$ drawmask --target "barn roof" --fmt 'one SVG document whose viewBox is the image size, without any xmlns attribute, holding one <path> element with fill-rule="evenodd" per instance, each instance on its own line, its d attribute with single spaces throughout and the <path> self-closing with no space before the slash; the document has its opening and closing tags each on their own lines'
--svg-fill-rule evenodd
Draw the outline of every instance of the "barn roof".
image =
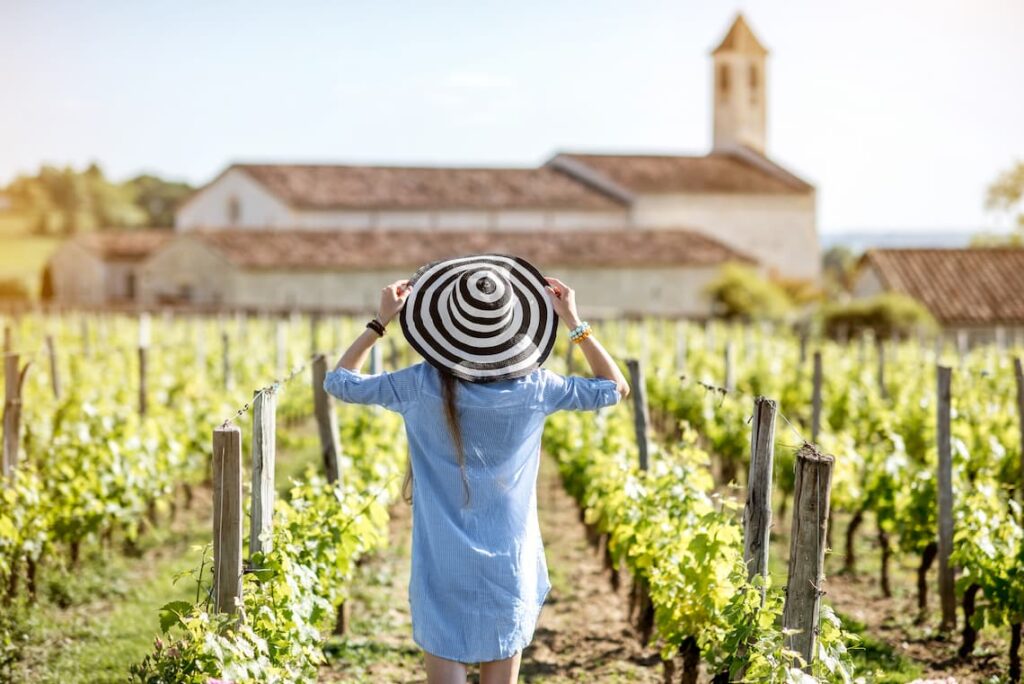
<svg viewBox="0 0 1024 684">
<path fill-rule="evenodd" d="M 235 164 L 231 168 L 239 168 L 289 206 L 316 210 L 339 209 L 389 209 L 402 210 L 460 208 L 473 209 L 566 209 L 599 210 L 622 209 L 621 202 L 552 168 L 505 168 L 417 167 L 304 164 Z"/>
<path fill-rule="evenodd" d="M 116 261 L 140 261 L 174 237 L 174 232 L 169 229 L 110 229 L 78 235 L 71 240 L 93 253 L 101 259 Z"/>
<path fill-rule="evenodd" d="M 699 156 L 643 154 L 600 154 L 567 152 L 556 155 L 549 163 L 570 173 L 577 172 L 583 177 L 592 172 L 591 180 L 600 187 L 610 185 L 608 191 L 613 192 L 615 187 L 634 194 L 687 193 L 714 193 L 801 194 L 813 191 L 813 186 L 751 149 L 738 147 L 727 152 L 721 151 Z"/>
<path fill-rule="evenodd" d="M 911 296 L 922 302 L 942 324 L 983 325 L 1024 323 L 1024 248 L 995 247 L 958 249 L 869 249 L 861 259 L 860 267 L 872 267 L 886 289 Z"/>
<path fill-rule="evenodd" d="M 757 263 L 754 259 L 703 234 L 687 230 L 664 229 L 658 230 L 562 230 L 556 231 L 430 230 L 344 230 L 322 231 L 296 230 L 232 230 L 183 232 L 183 237 L 194 237 L 223 255 L 230 262 L 243 269 L 301 270 L 340 269 L 413 268 L 433 260 L 468 254 L 489 252 L 520 255 L 538 266 L 643 267 L 672 266 L 709 266 L 731 261 Z"/>
</svg>

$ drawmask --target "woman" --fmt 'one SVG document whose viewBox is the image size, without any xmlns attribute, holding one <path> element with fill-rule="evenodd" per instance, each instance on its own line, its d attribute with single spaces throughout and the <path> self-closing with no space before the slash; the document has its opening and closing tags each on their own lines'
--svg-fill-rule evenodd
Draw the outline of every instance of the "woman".
<svg viewBox="0 0 1024 684">
<path fill-rule="evenodd" d="M 465 684 L 468 664 L 479 663 L 481 684 L 517 682 L 522 648 L 529 644 L 550 586 L 536 511 L 536 485 L 541 435 L 546 415 L 560 409 L 593 410 L 615 404 L 630 391 L 625 377 L 577 313 L 574 290 L 556 278 L 546 278 L 523 258 L 496 254 L 481 254 L 430 262 L 409 278 L 383 287 L 378 313 L 325 377 L 325 390 L 344 401 L 380 405 L 403 414 L 410 450 L 402 496 L 413 506 L 412 559 L 409 594 L 414 640 L 424 651 L 429 684 Z M 370 375 L 359 372 L 370 348 L 397 314 L 406 339 L 426 361 L 395 371 Z M 562 376 L 540 367 L 552 348 L 557 331 L 556 315 L 570 330 L 570 338 L 579 345 L 596 377 Z"/>
</svg>

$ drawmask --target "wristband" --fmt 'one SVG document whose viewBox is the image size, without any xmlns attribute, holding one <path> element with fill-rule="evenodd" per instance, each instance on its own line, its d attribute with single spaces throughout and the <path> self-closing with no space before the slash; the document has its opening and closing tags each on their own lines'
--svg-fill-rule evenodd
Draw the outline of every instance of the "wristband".
<svg viewBox="0 0 1024 684">
<path fill-rule="evenodd" d="M 570 339 L 575 342 L 580 341 L 590 334 L 591 328 L 590 323 L 584 321 L 570 331 Z"/>
<path fill-rule="evenodd" d="M 374 318 L 367 322 L 366 327 L 374 330 L 379 336 L 383 337 L 385 334 L 385 327 L 375 318 Z"/>
</svg>

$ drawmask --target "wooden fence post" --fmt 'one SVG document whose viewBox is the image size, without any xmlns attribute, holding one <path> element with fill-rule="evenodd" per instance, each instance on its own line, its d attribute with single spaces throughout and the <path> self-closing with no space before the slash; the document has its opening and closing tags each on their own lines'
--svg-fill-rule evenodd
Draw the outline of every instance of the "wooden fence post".
<svg viewBox="0 0 1024 684">
<path fill-rule="evenodd" d="M 571 340 L 567 340 L 567 347 L 565 360 L 566 366 L 566 374 L 570 375 L 574 373 L 574 347 L 576 346 Z"/>
<path fill-rule="evenodd" d="M 1017 398 L 1018 422 L 1019 420 L 1020 453 L 1019 468 L 1017 488 L 1022 504 L 1024 504 L 1024 366 L 1020 357 L 1014 358 L 1014 368 L 1016 384 Z"/>
<path fill-rule="evenodd" d="M 754 401 L 751 440 L 751 458 L 746 501 L 744 511 L 744 559 L 748 569 L 748 580 L 757 575 L 767 578 L 770 531 L 772 516 L 772 491 L 775 429 L 777 402 L 759 395 Z M 766 592 L 762 586 L 761 603 L 763 607 Z"/>
<path fill-rule="evenodd" d="M 241 431 L 236 425 L 225 423 L 213 431 L 213 516 L 214 574 L 214 611 L 220 613 L 236 613 L 241 606 L 242 548 L 242 480 Z"/>
<path fill-rule="evenodd" d="M 735 363 L 734 344 L 732 339 L 727 339 L 724 350 L 724 363 L 725 367 L 724 388 L 729 392 L 735 391 Z"/>
<path fill-rule="evenodd" d="M 820 430 L 822 403 L 822 355 L 820 350 L 814 351 L 813 362 L 812 412 L 812 443 L 817 443 L 819 438 Z"/>
<path fill-rule="evenodd" d="M 233 379 L 231 371 L 230 352 L 230 339 L 227 330 L 221 331 L 222 371 L 222 378 L 224 389 L 233 389 Z"/>
<path fill-rule="evenodd" d="M 327 364 L 326 357 L 322 354 L 318 354 L 313 358 L 312 369 L 312 380 L 314 399 L 314 412 L 318 428 L 325 471 L 328 481 L 333 482 L 337 480 L 340 474 L 338 470 L 338 456 L 340 451 L 338 427 L 330 395 L 325 391 L 323 386 L 327 371 Z"/>
<path fill-rule="evenodd" d="M 953 509 L 951 437 L 950 429 L 951 415 L 951 367 L 937 366 L 937 418 L 938 464 L 937 480 L 938 494 L 939 523 L 938 538 L 939 586 L 942 609 L 942 618 L 939 630 L 946 631 L 956 629 L 956 610 L 953 569 L 950 561 L 953 539 Z"/>
<path fill-rule="evenodd" d="M 138 409 L 140 416 L 146 416 L 148 408 L 148 349 L 150 342 L 150 319 L 148 314 L 144 312 L 140 316 L 139 320 L 137 353 L 139 365 Z"/>
<path fill-rule="evenodd" d="M 677 374 L 682 374 L 686 373 L 687 355 L 687 341 L 686 334 L 687 328 L 684 320 L 679 320 L 676 324 L 676 356 Z"/>
<path fill-rule="evenodd" d="M 389 366 L 393 371 L 398 369 L 400 364 L 399 355 L 399 348 L 397 338 L 392 335 L 389 339 Z"/>
<path fill-rule="evenodd" d="M 21 393 L 29 365 L 28 363 L 19 372 L 19 355 L 15 353 L 6 353 L 4 359 L 5 396 L 3 415 L 3 434 L 2 473 L 5 478 L 10 477 L 17 465 L 20 445 L 20 419 L 22 407 Z"/>
<path fill-rule="evenodd" d="M 380 345 L 375 344 L 371 348 L 369 362 L 370 360 L 369 374 L 379 374 L 382 370 L 381 350 Z"/>
<path fill-rule="evenodd" d="M 635 433 L 639 454 L 639 465 L 642 470 L 648 470 L 649 446 L 648 431 L 649 417 L 643 368 L 638 359 L 628 359 L 626 363 L 630 375 L 631 393 L 633 397 Z"/>
<path fill-rule="evenodd" d="M 319 318 L 319 314 L 315 313 L 311 313 L 309 322 L 310 326 L 310 355 L 315 355 L 319 349 L 318 340 Z"/>
<path fill-rule="evenodd" d="M 51 383 L 51 387 L 54 397 L 59 401 L 61 397 L 61 386 L 55 341 L 52 333 L 45 336 L 45 343 L 47 350 Z"/>
<path fill-rule="evenodd" d="M 284 321 L 279 319 L 275 321 L 275 342 L 276 346 L 275 365 L 279 376 L 283 377 L 287 371 L 288 362 L 287 353 L 287 341 Z"/>
<path fill-rule="evenodd" d="M 800 653 L 805 661 L 804 671 L 810 671 L 818 632 L 821 586 L 824 579 L 824 566 L 831 483 L 834 460 L 833 456 L 821 454 L 813 445 L 806 444 L 797 453 L 792 527 L 786 596 L 782 623 L 784 629 L 800 630 L 785 637 L 785 646 Z"/>
<path fill-rule="evenodd" d="M 249 552 L 250 557 L 257 553 L 266 553 L 272 549 L 271 539 L 264 541 L 259 538 L 265 531 L 271 529 L 275 492 L 276 418 L 276 392 L 272 386 L 255 392 L 253 404 L 252 471 L 252 493 Z"/>
<path fill-rule="evenodd" d="M 885 399 L 889 398 L 885 380 L 885 350 L 884 341 L 880 338 L 876 339 L 877 359 L 877 381 L 881 397 Z"/>
</svg>

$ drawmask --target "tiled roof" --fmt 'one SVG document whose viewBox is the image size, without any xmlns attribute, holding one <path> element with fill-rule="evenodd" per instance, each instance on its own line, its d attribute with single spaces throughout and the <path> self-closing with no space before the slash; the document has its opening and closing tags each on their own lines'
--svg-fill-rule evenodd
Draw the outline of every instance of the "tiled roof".
<svg viewBox="0 0 1024 684">
<path fill-rule="evenodd" d="M 305 230 L 233 230 L 193 231 L 181 234 L 200 240 L 225 256 L 231 262 L 242 269 L 280 269 L 284 270 L 414 268 L 433 260 L 461 255 L 487 252 L 519 255 L 538 265 L 651 267 L 658 266 L 709 266 L 732 260 L 755 263 L 754 259 L 702 234 L 686 230 L 667 229 L 651 230 L 566 230 L 550 231 L 528 230 L 506 231 L 474 230 L 358 230 L 309 231 Z"/>
<path fill-rule="evenodd" d="M 475 209 L 553 209 L 612 210 L 622 208 L 622 203 L 552 168 L 477 168 L 272 164 L 237 164 L 233 166 L 243 170 L 278 198 L 291 206 L 316 210 L 339 209 L 389 209 L 402 210 L 458 208 Z"/>
<path fill-rule="evenodd" d="M 861 266 L 871 265 L 886 289 L 912 296 L 926 306 L 941 323 L 970 325 L 991 324 L 1024 324 L 1024 248 L 998 248 L 954 249 L 871 249 L 862 257 Z"/>
<path fill-rule="evenodd" d="M 75 236 L 74 241 L 103 259 L 107 260 L 138 261 L 147 257 L 148 255 L 174 237 L 175 233 L 170 229 L 110 229 Z"/>
<path fill-rule="evenodd" d="M 805 193 L 813 190 L 812 186 L 751 150 L 741 154 L 717 152 L 702 156 L 608 154 L 564 153 L 557 155 L 550 163 L 557 166 L 561 158 L 592 169 L 609 182 L 634 193 L 645 194 L 680 193 Z"/>
</svg>

